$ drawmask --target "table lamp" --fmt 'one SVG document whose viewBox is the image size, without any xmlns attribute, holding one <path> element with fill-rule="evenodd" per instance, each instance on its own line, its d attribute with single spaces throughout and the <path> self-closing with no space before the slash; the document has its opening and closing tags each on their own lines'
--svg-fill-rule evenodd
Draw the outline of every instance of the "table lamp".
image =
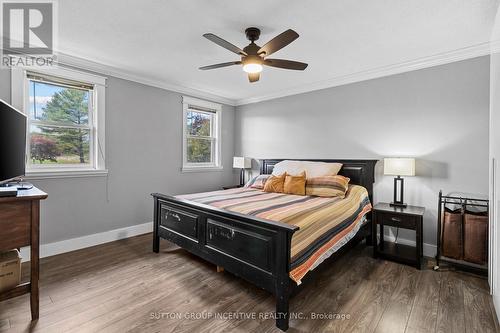
<svg viewBox="0 0 500 333">
<path fill-rule="evenodd" d="M 251 160 L 250 158 L 242 157 L 233 157 L 233 168 L 237 168 L 241 169 L 240 172 L 240 186 L 243 186 L 245 183 L 245 175 L 244 170 L 246 169 L 250 169 L 251 167 Z"/>
<path fill-rule="evenodd" d="M 400 176 L 415 176 L 415 158 L 384 158 L 384 175 L 391 175 L 398 176 L 394 178 L 394 197 L 393 202 L 389 205 L 397 207 L 405 207 L 408 205 L 404 201 L 404 179 Z"/>
</svg>

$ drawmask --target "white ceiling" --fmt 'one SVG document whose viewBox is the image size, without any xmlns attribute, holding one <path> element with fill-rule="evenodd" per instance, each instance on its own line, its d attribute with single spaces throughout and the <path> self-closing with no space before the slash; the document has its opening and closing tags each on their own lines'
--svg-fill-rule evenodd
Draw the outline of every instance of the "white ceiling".
<svg viewBox="0 0 500 333">
<path fill-rule="evenodd" d="M 114 67 L 152 82 L 160 82 L 168 85 L 194 89 L 224 97 L 238 103 L 296 91 L 304 91 L 337 78 L 438 55 L 470 47 L 482 47 L 489 39 L 498 4 L 498 0 L 381 0 L 377 1 L 355 0 L 323 0 L 319 1 L 263 0 L 244 1 L 202 0 L 85 0 L 59 0 L 59 50 L 63 53 Z M 250 84 L 240 66 L 207 71 L 199 71 L 198 66 L 237 60 L 237 56 L 202 37 L 203 33 L 211 32 L 242 48 L 248 44 L 243 31 L 250 26 L 256 26 L 263 31 L 257 44 L 262 45 L 276 35 L 289 28 L 298 32 L 301 37 L 272 57 L 308 62 L 309 66 L 304 72 L 290 71 L 266 67 L 258 83 Z"/>
</svg>

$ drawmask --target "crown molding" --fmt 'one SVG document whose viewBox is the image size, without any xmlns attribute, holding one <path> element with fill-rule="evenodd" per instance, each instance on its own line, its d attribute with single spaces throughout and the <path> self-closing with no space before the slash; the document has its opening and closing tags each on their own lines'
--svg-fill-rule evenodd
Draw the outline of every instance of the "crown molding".
<svg viewBox="0 0 500 333">
<path fill-rule="evenodd" d="M 63 66 L 75 68 L 115 77 L 159 88 L 232 106 L 240 106 L 283 97 L 329 88 L 412 71 L 450 63 L 500 52 L 500 41 L 491 41 L 447 52 L 368 70 L 302 85 L 265 95 L 241 99 L 231 99 L 211 91 L 186 87 L 180 84 L 176 84 L 145 76 L 133 71 L 118 68 L 114 66 L 96 62 L 92 60 L 63 53 L 58 53 L 58 63 Z"/>
<path fill-rule="evenodd" d="M 500 53 L 500 40 L 492 40 L 490 43 L 490 52 L 491 54 L 496 53 Z"/>
<path fill-rule="evenodd" d="M 487 55 L 496 50 L 500 50 L 500 41 L 487 42 L 455 50 L 413 60 L 346 75 L 336 77 L 326 80 L 303 85 L 266 95 L 243 99 L 236 100 L 236 106 L 240 106 L 283 97 L 324 89 L 388 76 L 436 66 Z"/>
<path fill-rule="evenodd" d="M 118 78 L 158 88 L 208 100 L 218 103 L 235 106 L 235 100 L 220 96 L 219 94 L 204 90 L 186 87 L 179 84 L 170 83 L 160 80 L 142 75 L 132 71 L 118 68 L 114 66 L 101 63 L 88 59 L 71 55 L 65 53 L 57 52 L 57 61 L 58 65 L 75 69 L 80 69 Z"/>
</svg>

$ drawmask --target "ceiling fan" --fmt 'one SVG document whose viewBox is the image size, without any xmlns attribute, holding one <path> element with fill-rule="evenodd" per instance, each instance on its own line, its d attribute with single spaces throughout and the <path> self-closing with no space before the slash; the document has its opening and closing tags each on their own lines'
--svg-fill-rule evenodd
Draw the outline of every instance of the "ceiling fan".
<svg viewBox="0 0 500 333">
<path fill-rule="evenodd" d="M 297 33 L 291 29 L 287 30 L 274 38 L 261 47 L 254 43 L 260 37 L 260 29 L 253 27 L 245 29 L 246 36 L 252 43 L 242 49 L 211 33 L 204 34 L 203 36 L 211 41 L 224 48 L 241 56 L 241 60 L 216 64 L 207 66 L 200 67 L 199 70 L 207 70 L 236 65 L 243 65 L 243 69 L 248 75 L 249 82 L 255 82 L 259 80 L 263 65 L 280 68 L 294 70 L 304 70 L 309 64 L 295 61 L 280 59 L 267 59 L 266 57 L 285 47 L 299 37 Z"/>
</svg>

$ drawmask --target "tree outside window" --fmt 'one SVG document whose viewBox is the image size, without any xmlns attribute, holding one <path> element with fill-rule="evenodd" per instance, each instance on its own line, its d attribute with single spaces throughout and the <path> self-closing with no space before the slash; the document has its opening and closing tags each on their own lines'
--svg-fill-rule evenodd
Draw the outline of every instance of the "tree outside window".
<svg viewBox="0 0 500 333">
<path fill-rule="evenodd" d="M 85 89 L 34 80 L 29 80 L 30 118 L 30 163 L 35 166 L 40 164 L 49 165 L 86 165 L 91 164 L 91 118 L 89 101 L 92 93 L 91 89 Z"/>
<path fill-rule="evenodd" d="M 220 124 L 221 110 L 221 105 L 215 103 L 184 96 L 183 101 L 183 171 L 197 171 L 209 169 L 214 169 L 218 170 L 222 169 L 221 158 Z"/>
</svg>

